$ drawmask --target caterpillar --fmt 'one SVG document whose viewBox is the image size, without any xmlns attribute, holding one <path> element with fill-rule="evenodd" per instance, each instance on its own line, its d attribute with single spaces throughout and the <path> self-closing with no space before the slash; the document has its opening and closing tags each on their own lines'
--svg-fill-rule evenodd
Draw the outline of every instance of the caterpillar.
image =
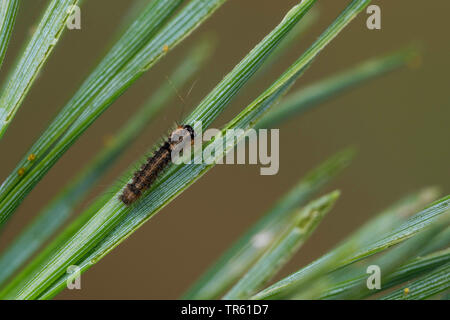
<svg viewBox="0 0 450 320">
<path fill-rule="evenodd" d="M 135 202 L 140 197 L 144 191 L 148 189 L 172 160 L 172 151 L 176 147 L 183 143 L 183 142 L 189 135 L 191 144 L 193 144 L 195 135 L 194 129 L 189 125 L 178 126 L 170 135 L 167 141 L 163 143 L 161 147 L 143 164 L 139 170 L 135 172 L 132 181 L 127 184 L 119 198 L 124 204 L 128 206 Z"/>
</svg>

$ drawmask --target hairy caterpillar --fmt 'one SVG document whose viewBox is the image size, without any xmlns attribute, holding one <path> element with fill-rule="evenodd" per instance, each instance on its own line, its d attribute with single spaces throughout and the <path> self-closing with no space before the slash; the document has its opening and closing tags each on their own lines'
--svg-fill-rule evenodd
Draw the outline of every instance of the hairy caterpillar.
<svg viewBox="0 0 450 320">
<path fill-rule="evenodd" d="M 190 143 L 193 144 L 195 133 L 193 129 L 190 125 L 183 125 L 177 127 L 170 135 L 168 140 L 150 157 L 146 161 L 139 170 L 135 172 L 131 183 L 127 184 L 119 198 L 127 206 L 132 204 L 141 196 L 143 192 L 149 188 L 161 173 L 165 169 L 172 159 L 172 151 L 176 147 L 183 143 L 187 136 L 190 138 Z"/>
</svg>

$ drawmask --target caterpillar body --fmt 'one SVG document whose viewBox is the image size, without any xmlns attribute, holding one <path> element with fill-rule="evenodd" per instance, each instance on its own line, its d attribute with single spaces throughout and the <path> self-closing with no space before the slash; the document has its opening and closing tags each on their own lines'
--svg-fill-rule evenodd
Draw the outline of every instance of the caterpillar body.
<svg viewBox="0 0 450 320">
<path fill-rule="evenodd" d="M 177 127 L 170 135 L 168 141 L 164 142 L 162 146 L 143 164 L 139 170 L 135 172 L 132 181 L 127 184 L 119 198 L 127 206 L 135 202 L 142 194 L 145 190 L 149 189 L 154 182 L 169 164 L 172 159 L 172 151 L 177 147 L 189 140 L 193 145 L 195 133 L 193 129 L 190 125 L 183 125 Z"/>
</svg>

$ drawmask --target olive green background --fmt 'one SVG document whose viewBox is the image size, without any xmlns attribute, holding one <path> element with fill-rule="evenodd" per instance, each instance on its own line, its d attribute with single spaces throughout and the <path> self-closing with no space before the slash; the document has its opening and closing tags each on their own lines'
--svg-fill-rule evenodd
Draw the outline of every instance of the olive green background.
<svg viewBox="0 0 450 320">
<path fill-rule="evenodd" d="M 306 172 L 335 152 L 349 145 L 357 145 L 359 152 L 354 164 L 323 191 L 342 190 L 342 198 L 305 246 L 281 272 L 279 277 L 286 275 L 318 257 L 370 217 L 407 193 L 429 185 L 440 185 L 445 193 L 450 191 L 449 170 L 450 155 L 449 140 L 449 120 L 450 116 L 448 16 L 450 4 L 447 0 L 372 1 L 382 8 L 382 31 L 369 31 L 365 25 L 366 14 L 361 15 L 323 51 L 295 88 L 302 86 L 376 55 L 387 53 L 413 43 L 421 45 L 424 51 L 421 67 L 414 69 L 404 68 L 342 95 L 301 116 L 284 123 L 280 129 L 280 170 L 276 176 L 259 176 L 259 166 L 242 165 L 217 166 L 152 219 L 98 264 L 82 275 L 82 290 L 63 291 L 57 298 L 117 299 L 156 299 L 177 298 L 225 249 Z M 297 1 L 289 0 L 229 0 L 207 22 L 139 80 L 104 113 L 60 160 L 29 195 L 14 215 L 0 239 L 1 250 L 17 233 L 101 147 L 105 136 L 114 132 L 137 107 L 163 82 L 196 39 L 207 33 L 216 34 L 218 46 L 212 59 L 196 78 L 196 84 L 187 101 L 189 108 L 194 107 L 242 57 L 274 27 Z M 65 32 L 0 144 L 0 180 L 4 179 L 56 114 L 71 97 L 111 44 L 122 18 L 132 3 L 127 0 L 85 0 L 82 5 L 82 29 Z M 265 88 L 306 49 L 349 2 L 345 0 L 317 0 L 321 18 L 274 66 L 269 72 L 249 83 L 216 123 L 217 127 L 229 120 Z M 77 210 L 81 212 L 128 165 L 158 139 L 180 116 L 181 101 L 174 99 L 171 105 L 132 146 Z M 48 1 L 22 0 L 11 42 L 0 76 L 2 81 Z M 188 87 L 179 89 L 182 96 L 188 92 Z"/>
</svg>

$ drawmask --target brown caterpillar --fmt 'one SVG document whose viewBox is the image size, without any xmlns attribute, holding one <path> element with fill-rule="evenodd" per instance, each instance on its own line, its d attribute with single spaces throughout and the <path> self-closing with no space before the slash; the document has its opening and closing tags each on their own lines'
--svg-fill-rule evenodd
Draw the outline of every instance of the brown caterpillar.
<svg viewBox="0 0 450 320">
<path fill-rule="evenodd" d="M 182 143 L 188 135 L 190 138 L 191 144 L 193 144 L 195 133 L 193 129 L 190 125 L 184 125 L 182 126 L 178 126 L 171 134 L 169 138 L 154 154 L 154 155 L 148 158 L 146 163 L 143 164 L 139 170 L 135 172 L 131 183 L 127 184 L 119 198 L 127 206 L 135 202 L 142 194 L 146 190 L 150 187 L 160 174 L 166 167 L 170 163 L 172 155 L 172 151 L 177 146 Z"/>
</svg>

